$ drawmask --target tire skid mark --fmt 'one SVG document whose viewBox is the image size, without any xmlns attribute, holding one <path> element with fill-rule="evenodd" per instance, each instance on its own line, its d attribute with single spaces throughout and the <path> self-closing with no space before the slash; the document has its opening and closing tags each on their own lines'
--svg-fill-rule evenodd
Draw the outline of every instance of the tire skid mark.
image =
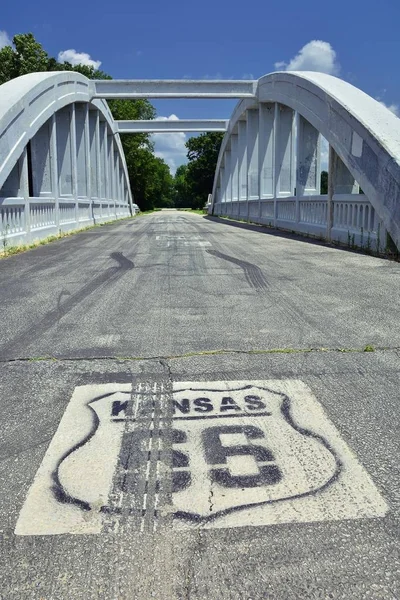
<svg viewBox="0 0 400 600">
<path fill-rule="evenodd" d="M 112 489 L 109 498 L 109 507 L 102 507 L 102 512 L 106 513 L 108 518 L 105 520 L 104 531 L 115 533 L 124 528 L 127 518 L 133 516 L 139 511 L 135 504 L 135 493 L 132 492 L 132 481 L 136 479 L 136 475 L 134 469 L 134 464 L 132 464 L 134 447 L 132 443 L 132 434 L 137 430 L 138 415 L 143 399 L 142 392 L 144 388 L 143 384 L 139 382 L 132 392 L 131 398 L 134 409 L 127 412 L 125 432 L 122 440 L 118 462 L 114 475 Z"/>
<path fill-rule="evenodd" d="M 155 399 L 156 389 L 156 383 L 153 389 L 154 393 L 152 401 L 151 409 L 152 409 L 148 435 L 147 456 L 144 491 L 143 495 L 142 512 L 141 518 L 140 531 L 143 532 L 145 527 L 147 509 L 151 467 L 154 436 L 155 411 L 156 403 Z"/>
<path fill-rule="evenodd" d="M 162 431 L 159 427 L 158 434 L 157 456 L 156 469 L 155 494 L 154 497 L 153 522 L 153 531 L 156 531 L 157 527 L 158 509 L 160 490 L 161 481 L 160 480 L 160 472 L 162 457 Z"/>
<path fill-rule="evenodd" d="M 56 308 L 46 313 L 42 318 L 2 347 L 0 351 L 0 356 L 5 356 L 12 351 L 16 352 L 21 347 L 25 348 L 31 340 L 37 337 L 38 331 L 42 335 L 52 328 L 57 322 L 88 297 L 98 290 L 104 284 L 113 281 L 114 283 L 128 271 L 134 268 L 134 264 L 120 252 L 114 252 L 110 254 L 110 258 L 117 262 L 118 266 L 114 266 L 110 267 L 86 284 L 75 293 L 70 295 L 68 291 L 62 290 L 58 296 Z M 68 299 L 61 302 L 62 296 L 68 296 Z"/>
<path fill-rule="evenodd" d="M 250 286 L 254 289 L 259 290 L 268 289 L 269 285 L 262 271 L 258 266 L 248 262 L 222 253 L 216 250 L 211 250 L 209 248 L 206 252 L 211 255 L 231 263 L 235 264 L 241 268 L 244 272 L 247 281 Z"/>
</svg>

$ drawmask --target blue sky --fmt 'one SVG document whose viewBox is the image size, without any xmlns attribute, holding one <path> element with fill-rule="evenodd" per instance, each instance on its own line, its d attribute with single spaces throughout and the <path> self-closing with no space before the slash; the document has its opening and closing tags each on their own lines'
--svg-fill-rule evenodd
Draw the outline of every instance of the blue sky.
<svg viewBox="0 0 400 600">
<path fill-rule="evenodd" d="M 255 78 L 278 69 L 318 70 L 337 75 L 383 102 L 400 115 L 400 76 L 398 66 L 400 51 L 400 0 L 337 0 L 331 2 L 287 0 L 281 1 L 254 0 L 250 3 L 236 3 L 225 0 L 206 0 L 196 3 L 180 0 L 170 2 L 121 0 L 117 2 L 71 0 L 66 4 L 47 0 L 3 2 L 0 21 L 0 45 L 4 45 L 15 33 L 32 32 L 51 56 L 58 56 L 60 52 L 71 61 L 102 63 L 99 67 L 115 78 Z M 228 118 L 233 108 L 232 102 L 222 101 L 186 101 L 167 100 L 154 103 L 159 116 L 186 118 Z M 185 134 L 156 135 L 156 150 L 173 168 L 185 161 Z"/>
</svg>

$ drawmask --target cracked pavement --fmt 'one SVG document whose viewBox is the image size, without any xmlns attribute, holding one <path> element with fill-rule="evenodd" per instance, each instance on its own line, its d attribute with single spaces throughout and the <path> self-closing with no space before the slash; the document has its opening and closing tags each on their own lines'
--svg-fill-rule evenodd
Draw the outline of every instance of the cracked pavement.
<svg viewBox="0 0 400 600">
<path fill-rule="evenodd" d="M 2 419 L 0 445 L 0 599 L 168 599 L 297 600 L 303 598 L 400 599 L 399 521 L 400 493 L 398 460 L 400 449 L 399 428 L 400 264 L 339 249 L 255 227 L 174 211 L 165 211 L 87 231 L 0 262 L 0 304 L 2 328 L 0 343 L 0 404 Z M 172 527 L 168 508 L 171 494 L 169 468 L 163 470 L 166 487 L 160 491 L 161 526 L 153 530 L 150 522 L 141 530 L 128 519 L 119 532 L 84 535 L 15 536 L 14 529 L 24 500 L 76 386 L 108 382 L 160 387 L 169 398 L 174 382 L 280 380 L 299 379 L 309 387 L 390 508 L 385 517 L 284 523 L 271 525 L 177 530 Z M 148 488 L 140 478 L 147 464 L 140 465 L 132 490 L 143 495 L 142 489 L 156 489 L 156 462 L 149 464 Z M 171 461 L 171 442 L 165 460 Z M 368 345 L 376 351 L 363 352 Z"/>
</svg>

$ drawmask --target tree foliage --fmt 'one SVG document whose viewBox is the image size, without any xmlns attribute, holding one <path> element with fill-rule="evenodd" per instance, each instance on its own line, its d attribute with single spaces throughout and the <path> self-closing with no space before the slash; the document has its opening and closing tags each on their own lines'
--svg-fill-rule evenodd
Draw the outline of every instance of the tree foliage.
<svg viewBox="0 0 400 600">
<path fill-rule="evenodd" d="M 196 137 L 192 137 L 186 142 L 188 163 L 185 169 L 177 170 L 175 178 L 176 202 L 184 203 L 192 208 L 202 208 L 207 201 L 208 194 L 212 192 L 214 178 L 219 152 L 223 137 L 223 133 L 209 132 Z"/>
<path fill-rule="evenodd" d="M 168 206 L 173 205 L 173 179 L 170 173 L 168 165 L 160 158 L 153 155 L 154 147 L 149 134 L 123 134 L 121 139 L 126 158 L 131 187 L 135 201 L 143 211 L 156 206 Z M 113 79 L 110 75 L 91 66 L 83 65 L 73 65 L 67 62 L 60 62 L 49 56 L 40 43 L 36 41 L 32 33 L 16 34 L 13 39 L 13 46 L 6 46 L 0 50 L 0 85 L 19 76 L 35 72 L 64 71 L 71 71 L 78 72 L 90 79 Z M 150 102 L 144 99 L 134 100 L 110 100 L 108 104 L 115 120 L 155 119 L 156 111 Z"/>
<path fill-rule="evenodd" d="M 67 62 L 59 62 L 54 57 L 50 57 L 39 42 L 37 42 L 32 33 L 24 33 L 13 36 L 13 46 L 6 46 L 0 49 L 0 85 L 16 77 L 35 72 L 62 71 L 73 71 L 78 72 L 91 79 L 112 79 L 109 75 L 88 65 L 73 65 Z"/>
<path fill-rule="evenodd" d="M 174 183 L 174 200 L 176 208 L 187 208 L 191 207 L 191 194 L 188 183 L 187 179 L 188 165 L 184 164 L 178 167 L 175 174 Z"/>
<path fill-rule="evenodd" d="M 321 194 L 325 195 L 328 194 L 328 172 L 326 171 L 322 171 L 321 174 Z"/>
</svg>

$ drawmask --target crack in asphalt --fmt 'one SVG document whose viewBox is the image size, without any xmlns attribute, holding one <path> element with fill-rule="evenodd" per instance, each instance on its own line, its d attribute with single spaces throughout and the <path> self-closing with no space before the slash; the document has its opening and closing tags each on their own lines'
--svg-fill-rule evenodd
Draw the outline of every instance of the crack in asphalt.
<svg viewBox="0 0 400 600">
<path fill-rule="evenodd" d="M 214 505 L 213 499 L 214 493 L 213 488 L 211 483 L 210 489 L 209 500 L 208 498 L 209 504 L 210 506 L 209 511 L 212 512 Z"/>
<path fill-rule="evenodd" d="M 357 348 L 325 347 L 291 348 L 255 349 L 251 350 L 229 349 L 219 349 L 184 353 L 175 355 L 163 356 L 123 356 L 113 355 L 91 356 L 36 356 L 4 358 L 0 358 L 0 364 L 4 364 L 18 362 L 77 362 L 103 360 L 112 360 L 121 362 L 138 361 L 156 361 L 160 363 L 168 373 L 169 378 L 171 378 L 171 367 L 167 361 L 205 356 L 226 355 L 232 354 L 243 355 L 289 354 L 326 353 L 355 353 L 360 354 L 390 352 L 400 352 L 400 347 L 394 346 L 385 346 L 375 347 L 367 346 Z"/>
<path fill-rule="evenodd" d="M 158 361 L 161 365 L 167 372 L 168 376 L 168 380 L 171 384 L 173 380 L 172 375 L 172 369 L 165 358 L 159 358 Z"/>
</svg>

